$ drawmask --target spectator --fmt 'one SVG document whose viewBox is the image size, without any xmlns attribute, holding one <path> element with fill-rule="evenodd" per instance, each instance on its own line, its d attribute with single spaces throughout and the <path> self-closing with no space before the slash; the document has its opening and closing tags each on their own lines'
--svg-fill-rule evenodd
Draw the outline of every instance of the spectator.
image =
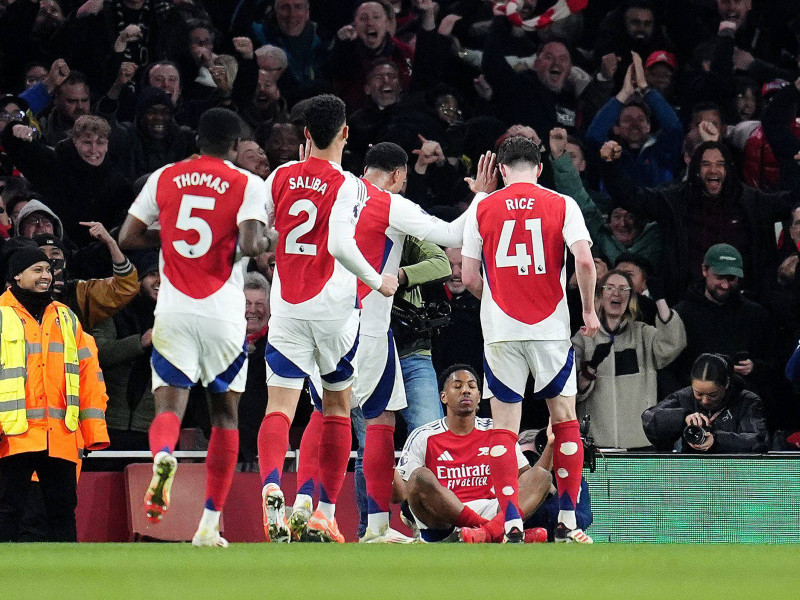
<svg viewBox="0 0 800 600">
<path fill-rule="evenodd" d="M 788 190 L 797 190 L 800 171 L 795 157 L 800 151 L 800 134 L 797 123 L 796 118 L 800 104 L 800 79 L 796 79 L 793 84 L 781 86 L 763 110 L 763 132 L 779 168 L 780 178 L 779 189 Z"/>
<path fill-rule="evenodd" d="M 744 149 L 744 158 L 742 167 L 743 181 L 746 185 L 765 191 L 775 191 L 779 189 L 793 189 L 781 187 L 782 179 L 779 164 L 766 137 L 763 125 L 758 125 L 747 140 Z M 795 102 L 790 103 L 786 101 L 786 94 L 774 107 L 771 98 L 776 95 L 784 88 L 794 87 L 789 82 L 782 80 L 776 80 L 764 85 L 762 89 L 762 96 L 766 102 L 765 117 L 770 120 L 769 126 L 773 128 L 789 129 L 793 138 L 800 139 L 800 124 L 796 119 Z"/>
<path fill-rule="evenodd" d="M 52 210 L 40 201 L 35 199 L 26 200 L 24 205 L 14 217 L 12 212 L 14 223 L 14 235 L 32 239 L 35 235 L 44 234 L 54 236 L 59 240 L 63 240 L 64 234 L 62 222 Z"/>
<path fill-rule="evenodd" d="M 691 385 L 676 392 L 642 414 L 642 423 L 648 439 L 660 450 L 671 450 L 678 442 L 682 452 L 695 453 L 761 453 L 767 451 L 769 437 L 763 415 L 760 397 L 752 392 L 745 390 L 730 361 L 722 355 L 705 353 L 697 357 L 691 369 Z"/>
<path fill-rule="evenodd" d="M 176 162 L 188 157 L 196 150 L 194 132 L 186 126 L 178 125 L 174 118 L 174 108 L 170 95 L 158 88 L 150 87 L 144 89 L 138 97 L 136 117 L 133 123 L 115 123 L 111 130 L 109 142 L 109 159 L 127 179 L 132 181 L 143 175 L 148 174 L 168 164 Z"/>
<path fill-rule="evenodd" d="M 257 471 L 257 441 L 259 426 L 267 407 L 266 364 L 263 359 L 267 343 L 268 322 L 270 315 L 269 301 L 270 285 L 260 273 L 250 272 L 245 275 L 244 284 L 244 291 L 246 299 L 245 315 L 247 320 L 246 338 L 247 350 L 249 357 L 246 388 L 241 396 L 238 407 L 239 422 L 239 462 L 244 464 L 243 469 Z"/>
<path fill-rule="evenodd" d="M 568 153 L 569 141 L 566 130 L 557 127 L 550 132 L 550 154 L 549 163 L 553 171 L 555 187 L 560 193 L 573 197 L 579 205 L 594 245 L 593 252 L 613 264 L 622 253 L 638 254 L 653 264 L 658 264 L 662 250 L 660 230 L 655 223 L 648 223 L 642 218 L 611 201 L 607 202 L 610 209 L 608 220 L 604 217 L 587 192 L 573 159 Z"/>
<path fill-rule="evenodd" d="M 483 339 L 480 321 L 480 301 L 467 291 L 461 279 L 461 270 L 462 258 L 460 248 L 445 248 L 445 253 L 450 263 L 451 275 L 443 284 L 430 285 L 423 288 L 423 297 L 428 303 L 439 306 L 439 312 L 445 313 L 444 305 L 449 311 L 449 323 L 445 326 L 434 330 L 431 341 L 431 351 L 434 368 L 437 374 L 441 374 L 449 366 L 455 364 L 466 364 L 473 368 L 481 379 L 483 371 Z"/>
<path fill-rule="evenodd" d="M 252 23 L 252 31 L 257 44 L 270 44 L 283 48 L 288 58 L 288 67 L 281 82 L 282 90 L 293 95 L 307 95 L 323 91 L 320 82 L 325 56 L 325 46 L 317 33 L 317 24 L 310 20 L 309 0 L 275 0 L 272 10 L 268 11 L 263 20 Z"/>
<path fill-rule="evenodd" d="M 652 326 L 656 326 L 657 307 L 649 289 L 648 281 L 652 281 L 653 288 L 663 293 L 661 282 L 654 273 L 652 265 L 645 259 L 635 254 L 629 253 L 622 253 L 613 264 L 615 269 L 621 271 L 629 276 L 632 282 L 638 305 L 639 320 Z"/>
<path fill-rule="evenodd" d="M 151 377 L 150 358 L 152 347 L 151 341 L 155 304 L 160 286 L 157 252 L 145 252 L 138 261 L 139 268 L 132 271 L 139 275 L 136 287 L 136 295 L 129 304 L 112 317 L 97 322 L 92 329 L 98 348 L 100 365 L 103 371 L 109 397 L 106 418 L 112 450 L 148 450 L 147 430 L 155 415 L 154 398 L 151 389 Z"/>
<path fill-rule="evenodd" d="M 675 90 L 677 79 L 678 64 L 675 55 L 662 49 L 652 53 L 646 58 L 645 65 L 645 76 L 647 85 L 656 90 L 668 101 L 673 108 L 677 108 Z"/>
<path fill-rule="evenodd" d="M 299 146 L 304 143 L 302 128 L 288 122 L 277 121 L 258 130 L 256 134 L 256 142 L 265 150 L 270 166 L 273 170 L 287 162 L 297 160 Z"/>
<path fill-rule="evenodd" d="M 46 201 L 63 220 L 64 230 L 69 239 L 80 247 L 92 242 L 92 238 L 79 222 L 100 221 L 109 229 L 119 225 L 133 198 L 132 188 L 127 179 L 106 160 L 110 127 L 107 121 L 99 117 L 86 115 L 78 118 L 71 131 L 69 139 L 61 142 L 53 150 L 34 138 L 31 128 L 20 124 L 15 124 L 3 132 L 2 140 L 14 162 L 42 195 L 42 199 Z"/>
<path fill-rule="evenodd" d="M 338 31 L 329 55 L 329 68 L 335 91 L 345 102 L 350 113 L 366 104 L 363 89 L 370 65 L 378 58 L 387 58 L 396 64 L 399 72 L 401 84 L 404 89 L 409 86 L 411 79 L 411 66 L 414 53 L 410 47 L 393 37 L 392 30 L 394 15 L 392 7 L 387 3 L 376 1 L 369 1 L 361 4 L 356 10 L 352 24 L 344 26 Z"/>
<path fill-rule="evenodd" d="M 648 0 L 627 0 L 622 5 L 609 12 L 600 24 L 597 39 L 593 53 L 596 61 L 607 55 L 614 55 L 619 63 L 616 69 L 616 84 L 620 86 L 623 82 L 622 76 L 631 63 L 631 52 L 635 52 L 641 56 L 646 57 L 657 51 L 666 48 L 668 44 L 657 18 L 652 2 Z"/>
<path fill-rule="evenodd" d="M 504 47 L 512 34 L 511 23 L 503 16 L 497 16 L 493 20 L 483 53 L 482 66 L 487 82 L 493 90 L 503 90 L 492 96 L 500 118 L 508 124 L 519 123 L 533 127 L 537 131 L 545 132 L 559 126 L 574 131 L 581 125 L 578 98 L 566 88 L 565 84 L 573 64 L 571 51 L 564 42 L 552 39 L 541 46 L 531 69 L 518 72 L 505 60 Z M 601 95 L 607 99 L 606 86 L 595 78 L 583 90 L 580 96 Z"/>
<path fill-rule="evenodd" d="M 0 298 L 3 321 L 4 370 L 18 369 L 25 374 L 9 379 L 8 402 L 0 413 L 0 425 L 4 434 L 0 443 L 0 541 L 17 541 L 32 475 L 36 471 L 42 487 L 49 535 L 48 542 L 76 542 L 77 472 L 79 449 L 100 450 L 109 445 L 104 415 L 107 399 L 93 339 L 85 333 L 75 314 L 64 305 L 52 299 L 50 292 L 52 277 L 47 256 L 39 248 L 21 248 L 11 255 L 9 273 L 11 286 Z M 42 349 L 42 343 L 49 344 L 47 352 Z"/>
<path fill-rule="evenodd" d="M 48 116 L 39 119 L 41 125 L 42 137 L 43 142 L 50 146 L 55 146 L 60 142 L 68 138 L 71 130 L 80 116 L 89 115 L 91 111 L 90 102 L 90 91 L 88 82 L 84 74 L 73 70 L 66 79 L 55 90 L 53 107 Z"/>
<path fill-rule="evenodd" d="M 594 118 L 586 134 L 589 147 L 596 151 L 612 136 L 623 148 L 620 166 L 631 180 L 638 185 L 653 187 L 672 180 L 674 171 L 679 167 L 683 132 L 678 116 L 658 90 L 649 87 L 645 78 L 642 62 L 638 55 L 634 55 L 634 63 L 629 67 L 621 91 L 605 105 Z M 658 134 L 652 135 L 653 120 L 657 121 L 660 128 Z"/>
<path fill-rule="evenodd" d="M 733 246 L 726 244 L 717 244 L 708 249 L 703 261 L 702 270 L 703 280 L 690 287 L 686 298 L 674 307 L 686 327 L 687 346 L 674 365 L 679 385 L 688 383 L 692 366 L 697 357 L 704 353 L 720 353 L 731 357 L 734 371 L 742 377 L 747 388 L 758 392 L 763 387 L 770 368 L 767 358 L 770 327 L 765 308 L 744 297 L 739 290 L 739 284 L 743 275 L 743 263 L 741 255 Z"/>
<path fill-rule="evenodd" d="M 665 188 L 637 188 L 622 172 L 616 163 L 622 151 L 617 142 L 607 142 L 601 150 L 606 186 L 612 198 L 624 207 L 658 223 L 662 233 L 661 273 L 665 281 L 665 291 L 668 302 L 674 302 L 682 297 L 688 283 L 700 270 L 705 252 L 715 243 L 725 242 L 740 247 L 744 258 L 744 286 L 757 294 L 763 292 L 764 274 L 773 273 L 777 262 L 774 223 L 787 218 L 794 199 L 790 193 L 767 194 L 742 185 L 737 179 L 735 167 L 725 146 L 718 142 L 705 142 L 695 150 L 689 168 L 687 180 Z"/>
<path fill-rule="evenodd" d="M 630 449 L 646 447 L 649 443 L 641 427 L 641 413 L 658 402 L 656 372 L 671 363 L 686 346 L 686 334 L 680 317 L 668 307 L 662 297 L 657 300 L 658 316 L 655 327 L 637 320 L 637 301 L 630 276 L 619 270 L 612 270 L 598 281 L 595 305 L 601 325 L 600 331 L 592 339 L 578 334 L 572 338 L 576 353 L 576 363 L 579 367 L 577 404 L 578 418 L 590 415 L 592 436 L 599 446 Z"/>
<path fill-rule="evenodd" d="M 68 306 L 77 314 L 81 322 L 87 329 L 91 329 L 99 322 L 111 317 L 133 300 L 139 290 L 137 276 L 137 271 L 128 259 L 120 250 L 115 240 L 99 222 L 91 222 L 86 224 L 92 236 L 100 240 L 109 251 L 113 265 L 113 277 L 85 280 L 69 278 L 67 249 L 62 241 L 51 233 L 38 234 L 32 239 L 45 253 L 51 261 L 52 267 L 54 297 Z"/>
<path fill-rule="evenodd" d="M 238 143 L 237 156 L 234 164 L 253 173 L 266 180 L 271 172 L 269 160 L 263 149 L 254 140 L 243 140 Z"/>
<path fill-rule="evenodd" d="M 254 129 L 264 123 L 270 123 L 285 119 L 288 113 L 287 101 L 282 96 L 277 82 L 287 66 L 286 52 L 275 46 L 263 46 L 254 51 L 258 67 L 257 83 L 251 97 L 244 101 L 240 107 L 240 114 L 247 124 Z"/>
</svg>

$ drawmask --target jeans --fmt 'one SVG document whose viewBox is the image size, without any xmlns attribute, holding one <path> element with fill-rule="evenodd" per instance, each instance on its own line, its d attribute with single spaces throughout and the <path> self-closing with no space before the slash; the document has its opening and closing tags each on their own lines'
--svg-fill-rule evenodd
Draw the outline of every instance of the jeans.
<svg viewBox="0 0 800 600">
<path fill-rule="evenodd" d="M 421 426 L 443 417 L 443 406 L 440 400 L 437 378 L 430 355 L 412 354 L 400 359 L 408 407 L 399 412 L 406 422 L 408 433 Z M 355 466 L 354 476 L 357 506 L 359 513 L 358 537 L 362 537 L 366 531 L 367 521 L 367 504 L 366 483 L 363 471 L 363 452 L 366 433 L 366 423 L 360 408 L 351 409 L 352 424 L 359 444 Z"/>
</svg>

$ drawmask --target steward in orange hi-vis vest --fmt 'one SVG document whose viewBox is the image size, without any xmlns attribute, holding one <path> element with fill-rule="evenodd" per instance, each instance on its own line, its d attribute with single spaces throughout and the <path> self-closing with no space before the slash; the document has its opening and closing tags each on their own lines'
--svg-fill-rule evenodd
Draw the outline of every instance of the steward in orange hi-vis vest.
<svg viewBox="0 0 800 600">
<path fill-rule="evenodd" d="M 13 278 L 11 288 L 0 296 L 0 541 L 13 541 L 16 537 L 32 472 L 37 472 L 41 484 L 47 515 L 49 541 L 75 541 L 76 469 L 80 449 L 99 450 L 109 445 L 105 421 L 107 397 L 93 337 L 84 332 L 75 314 L 63 304 L 52 300 L 51 292 L 52 274 L 45 254 L 37 248 L 22 248 L 12 255 L 8 269 Z"/>
</svg>

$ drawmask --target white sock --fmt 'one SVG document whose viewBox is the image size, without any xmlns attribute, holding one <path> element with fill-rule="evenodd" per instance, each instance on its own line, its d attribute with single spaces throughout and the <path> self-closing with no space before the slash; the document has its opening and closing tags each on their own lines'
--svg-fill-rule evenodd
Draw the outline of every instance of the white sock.
<svg viewBox="0 0 800 600">
<path fill-rule="evenodd" d="M 334 519 L 335 511 L 335 504 L 332 504 L 320 501 L 318 504 L 317 509 L 322 513 L 324 517 L 330 520 Z"/>
<path fill-rule="evenodd" d="M 504 530 L 505 532 L 509 532 L 512 528 L 517 527 L 520 531 L 524 531 L 524 524 L 521 518 L 514 519 L 505 521 Z"/>
<path fill-rule="evenodd" d="M 564 510 L 560 510 L 558 517 L 558 522 L 564 524 L 567 528 L 572 529 L 577 529 L 577 525 L 576 520 L 575 511 Z"/>
<path fill-rule="evenodd" d="M 200 522 L 199 529 L 213 532 L 215 531 L 219 531 L 219 527 L 220 511 L 213 511 L 205 508 Z"/>
<path fill-rule="evenodd" d="M 378 513 L 368 513 L 368 522 L 367 527 L 372 533 L 381 534 L 389 527 L 389 512 L 380 512 Z"/>
<path fill-rule="evenodd" d="M 310 495 L 304 494 L 297 494 L 293 506 L 294 509 L 307 509 L 310 511 L 313 506 L 313 501 Z"/>
</svg>

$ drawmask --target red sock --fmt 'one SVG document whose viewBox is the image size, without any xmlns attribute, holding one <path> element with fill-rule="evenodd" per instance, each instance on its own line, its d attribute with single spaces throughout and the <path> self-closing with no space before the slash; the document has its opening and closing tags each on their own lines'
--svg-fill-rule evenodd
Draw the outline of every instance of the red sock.
<svg viewBox="0 0 800 600">
<path fill-rule="evenodd" d="M 482 527 L 488 532 L 488 538 L 490 542 L 502 542 L 504 535 L 505 516 L 501 511 L 496 516 L 482 525 Z"/>
<path fill-rule="evenodd" d="M 259 468 L 263 487 L 272 482 L 279 485 L 289 441 L 290 420 L 284 413 L 278 411 L 266 414 L 262 422 L 257 439 Z"/>
<path fill-rule="evenodd" d="M 499 504 L 499 514 L 503 515 L 506 522 L 521 518 L 518 499 L 518 470 L 515 446 L 518 436 L 510 430 L 502 429 L 493 429 L 489 431 L 490 454 L 490 463 L 491 478 Z"/>
<path fill-rule="evenodd" d="M 319 479 L 319 453 L 322 431 L 323 415 L 319 410 L 313 410 L 309 422 L 302 435 L 300 446 L 300 454 L 297 472 L 297 494 L 306 494 L 313 499 Z"/>
<path fill-rule="evenodd" d="M 237 461 L 239 446 L 239 429 L 228 429 L 213 427 L 209 443 L 206 465 L 207 478 L 206 485 L 206 508 L 210 510 L 221 511 L 224 506 L 232 481 Z"/>
<path fill-rule="evenodd" d="M 583 462 L 584 458 L 583 444 L 580 438 L 579 422 L 576 420 L 553 424 L 552 429 L 555 436 L 553 459 L 553 465 L 556 476 L 560 510 L 572 511 L 576 509 L 577 501 L 581 483 Z"/>
<path fill-rule="evenodd" d="M 320 490 L 320 501 L 329 504 L 335 504 L 345 476 L 351 445 L 351 423 L 349 417 L 331 416 L 323 416 L 319 466 Z"/>
<path fill-rule="evenodd" d="M 372 424 L 367 426 L 363 462 L 363 470 L 366 482 L 368 513 L 378 513 L 389 512 L 392 493 L 394 458 L 394 426 L 382 424 Z"/>
<path fill-rule="evenodd" d="M 455 523 L 455 526 L 460 527 L 478 527 L 487 523 L 487 519 L 479 515 L 467 505 L 464 506 Z"/>
<path fill-rule="evenodd" d="M 179 438 L 181 421 L 177 414 L 170 412 L 164 412 L 157 415 L 151 423 L 148 432 L 150 451 L 154 455 L 161 451 L 165 451 L 171 454 L 174 450 Z"/>
</svg>

